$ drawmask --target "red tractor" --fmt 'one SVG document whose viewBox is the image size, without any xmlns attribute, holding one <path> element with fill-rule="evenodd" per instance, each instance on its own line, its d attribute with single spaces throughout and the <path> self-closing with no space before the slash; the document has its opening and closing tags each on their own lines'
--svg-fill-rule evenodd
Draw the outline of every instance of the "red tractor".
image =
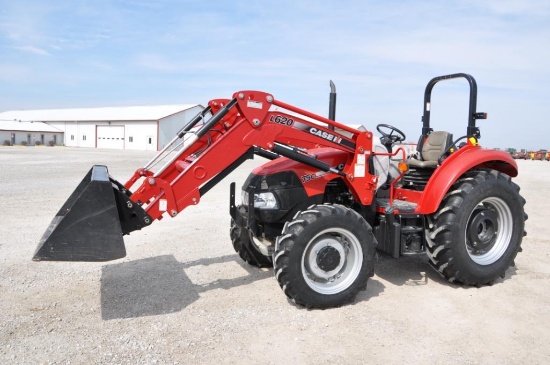
<svg viewBox="0 0 550 365">
<path fill-rule="evenodd" d="M 173 217 L 190 205 L 198 204 L 202 196 L 244 161 L 258 155 L 272 160 L 252 171 L 241 190 L 241 203 L 237 202 L 235 183 L 230 188 L 231 239 L 233 246 L 243 260 L 257 267 L 273 267 L 276 279 L 286 295 L 296 303 L 311 308 L 324 308 L 338 306 L 351 302 L 373 274 L 376 249 L 395 258 L 406 255 L 426 254 L 433 267 L 448 281 L 464 285 L 482 286 L 503 277 L 519 251 L 524 234 L 525 202 L 511 178 L 518 175 L 517 165 L 509 153 L 482 148 L 477 144 L 481 134 L 475 120 L 486 118 L 486 114 L 476 112 L 477 86 L 473 76 L 461 73 L 433 78 L 427 85 L 424 98 L 423 126 L 416 156 L 408 158 L 400 143 L 406 139 L 404 133 L 390 125 L 378 124 L 379 139 L 371 131 L 356 129 L 334 121 L 336 93 L 332 84 L 328 119 L 282 102 L 265 92 L 243 91 L 235 93 L 232 99 L 217 99 L 188 123 L 158 155 L 137 171 L 124 185 L 110 177 L 105 166 L 94 166 L 57 214 L 38 245 L 33 260 L 105 261 L 125 257 L 123 235 L 143 228 L 167 215 Z M 466 78 L 470 88 L 469 109 L 466 135 L 455 140 L 449 132 L 433 130 L 430 125 L 431 91 L 439 81 Z"/>
<path fill-rule="evenodd" d="M 522 151 L 517 151 L 512 154 L 512 157 L 515 159 L 522 159 L 526 160 L 528 157 L 527 153 Z"/>
<path fill-rule="evenodd" d="M 533 159 L 536 160 L 540 160 L 542 161 L 547 160 L 547 156 L 548 152 L 547 150 L 542 149 L 534 153 L 534 155 Z"/>
</svg>

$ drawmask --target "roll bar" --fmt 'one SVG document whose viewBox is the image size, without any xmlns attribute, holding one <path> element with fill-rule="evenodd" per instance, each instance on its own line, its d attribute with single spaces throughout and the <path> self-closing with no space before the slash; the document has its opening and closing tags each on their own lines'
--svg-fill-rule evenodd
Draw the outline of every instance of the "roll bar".
<svg viewBox="0 0 550 365">
<path fill-rule="evenodd" d="M 465 73 L 457 73 L 455 74 L 445 75 L 436 77 L 429 81 L 426 87 L 424 97 L 424 109 L 422 119 L 423 124 L 422 135 L 427 135 L 433 130 L 430 125 L 431 94 L 434 86 L 440 81 L 460 78 L 464 78 L 468 81 L 470 89 L 469 100 L 469 109 L 467 127 L 467 136 L 470 137 L 480 138 L 480 131 L 476 124 L 476 119 L 487 119 L 487 113 L 479 112 L 476 111 L 477 103 L 477 84 L 473 76 Z"/>
</svg>

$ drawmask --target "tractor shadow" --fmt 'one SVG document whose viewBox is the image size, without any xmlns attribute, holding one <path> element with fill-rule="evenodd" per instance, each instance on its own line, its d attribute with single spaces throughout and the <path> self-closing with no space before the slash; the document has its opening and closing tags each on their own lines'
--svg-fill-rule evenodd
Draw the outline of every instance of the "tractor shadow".
<svg viewBox="0 0 550 365">
<path fill-rule="evenodd" d="M 443 285 L 453 289 L 470 288 L 470 286 L 465 286 L 458 284 L 453 284 L 442 277 L 429 263 L 426 255 L 419 255 L 403 256 L 397 259 L 383 253 L 377 253 L 377 259 L 375 263 L 375 278 L 378 277 L 396 286 L 420 286 L 427 285 L 430 281 L 439 285 Z M 516 267 L 512 266 L 507 270 L 504 278 L 498 278 L 492 285 L 500 284 L 516 274 Z"/>
<path fill-rule="evenodd" d="M 428 258 L 424 255 L 403 256 L 397 259 L 383 253 L 378 252 L 375 264 L 375 275 L 397 286 L 409 285 L 412 286 L 418 286 L 427 285 L 429 281 L 433 281 L 442 284 L 448 283 L 428 264 Z"/>
<path fill-rule="evenodd" d="M 245 263 L 235 254 L 209 259 L 203 259 L 189 262 L 181 263 L 172 255 L 160 256 L 104 266 L 102 270 L 101 281 L 101 314 L 103 320 L 143 317 L 178 312 L 199 299 L 201 292 L 217 289 L 228 289 L 244 285 L 273 276 L 272 271 L 262 271 Z M 229 279 L 218 279 L 208 284 L 197 284 L 192 281 L 185 270 L 193 267 L 227 263 L 236 262 L 246 271 L 247 275 Z"/>
<path fill-rule="evenodd" d="M 245 263 L 236 254 L 181 263 L 171 254 L 109 265 L 102 267 L 101 284 L 101 315 L 103 320 L 134 318 L 179 312 L 200 298 L 201 293 L 217 289 L 230 289 L 268 278 L 273 278 L 273 270 L 261 270 Z M 366 291 L 359 293 L 352 305 L 367 301 L 380 295 L 386 289 L 385 282 L 397 286 L 426 286 L 430 281 L 456 289 L 464 287 L 450 283 L 444 279 L 429 265 L 427 257 L 423 255 L 403 257 L 396 259 L 378 252 L 375 264 L 375 276 L 369 279 Z M 237 264 L 246 271 L 246 275 L 227 279 L 216 279 L 210 282 L 201 283 L 191 279 L 189 275 L 195 268 L 224 263 Z M 499 284 L 516 274 L 516 268 L 512 267 L 507 271 L 505 279 L 498 279 L 494 284 Z M 288 301 L 297 308 L 304 308 L 293 303 Z"/>
<path fill-rule="evenodd" d="M 408 285 L 413 286 L 418 286 L 427 285 L 430 280 L 439 284 L 451 284 L 447 282 L 436 273 L 427 262 L 427 257 L 423 255 L 403 257 L 395 259 L 383 253 L 377 252 L 376 254 L 374 270 L 375 276 L 369 279 L 366 290 L 358 294 L 352 305 L 367 301 L 378 296 L 384 292 L 388 284 L 398 286 Z"/>
</svg>

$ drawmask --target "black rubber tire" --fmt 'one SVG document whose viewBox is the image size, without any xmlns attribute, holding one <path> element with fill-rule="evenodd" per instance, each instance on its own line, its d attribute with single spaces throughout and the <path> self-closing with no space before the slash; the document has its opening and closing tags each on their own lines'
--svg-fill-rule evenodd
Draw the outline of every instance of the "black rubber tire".
<svg viewBox="0 0 550 365">
<path fill-rule="evenodd" d="M 515 257 L 521 249 L 522 238 L 525 234 L 524 227 L 527 216 L 524 211 L 525 200 L 519 193 L 520 187 L 512 182 L 509 176 L 494 170 L 476 170 L 467 172 L 452 187 L 443 200 L 437 212 L 428 218 L 429 225 L 427 235 L 427 252 L 431 265 L 448 281 L 468 286 L 491 285 L 499 277 L 504 278 L 507 270 L 514 262 Z"/>
<path fill-rule="evenodd" d="M 353 210 L 341 205 L 324 204 L 311 206 L 307 210 L 299 212 L 292 220 L 286 223 L 281 234 L 276 241 L 273 261 L 276 279 L 284 292 L 294 303 L 310 308 L 322 308 L 337 307 L 352 302 L 359 292 L 366 289 L 368 278 L 373 276 L 376 240 L 369 225 L 362 216 Z M 320 264 L 321 252 L 326 253 L 331 250 L 333 261 L 328 259 Z M 316 275 L 317 281 L 311 279 Z M 321 269 L 316 265 L 325 267 Z"/>
<path fill-rule="evenodd" d="M 243 229 L 237 225 L 233 219 L 231 219 L 230 236 L 234 249 L 244 261 L 253 266 L 261 268 L 273 266 L 271 255 L 265 256 L 251 241 L 250 234 L 247 229 Z"/>
</svg>

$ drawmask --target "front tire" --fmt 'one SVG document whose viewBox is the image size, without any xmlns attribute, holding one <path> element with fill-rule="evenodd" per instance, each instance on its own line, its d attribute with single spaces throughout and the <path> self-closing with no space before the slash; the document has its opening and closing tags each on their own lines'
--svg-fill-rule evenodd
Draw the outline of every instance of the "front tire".
<svg viewBox="0 0 550 365">
<path fill-rule="evenodd" d="M 231 218 L 230 235 L 231 240 L 234 248 L 242 260 L 253 266 L 260 268 L 272 267 L 273 265 L 271 255 L 266 255 L 258 249 L 252 240 L 251 234 L 248 230 L 237 225 L 235 221 Z"/>
<path fill-rule="evenodd" d="M 368 278 L 374 274 L 374 260 L 376 240 L 368 223 L 355 211 L 341 205 L 313 205 L 305 211 L 300 212 L 290 221 L 285 224 L 281 235 L 277 238 L 273 260 L 276 278 L 285 294 L 297 304 L 310 308 L 323 308 L 336 307 L 353 301 L 360 290 L 365 290 Z"/>
<path fill-rule="evenodd" d="M 492 283 L 500 277 L 504 278 L 506 270 L 512 265 L 517 254 L 521 249 L 521 244 L 524 234 L 524 223 L 527 217 L 524 211 L 525 201 L 519 193 L 519 187 L 511 181 L 509 176 L 494 170 L 469 171 L 454 184 L 443 200 L 438 211 L 431 217 L 427 238 L 427 252 L 433 267 L 447 280 L 465 285 L 479 286 Z"/>
</svg>

